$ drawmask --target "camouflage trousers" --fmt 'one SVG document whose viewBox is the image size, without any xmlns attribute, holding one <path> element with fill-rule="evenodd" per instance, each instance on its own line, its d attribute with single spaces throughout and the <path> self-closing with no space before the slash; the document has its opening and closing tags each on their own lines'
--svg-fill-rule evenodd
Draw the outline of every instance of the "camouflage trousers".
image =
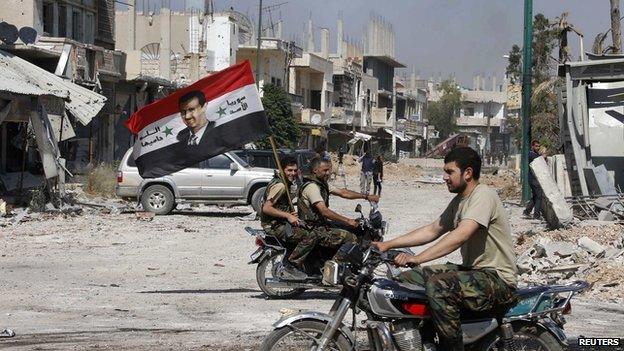
<svg viewBox="0 0 624 351">
<path fill-rule="evenodd" d="M 503 281 L 494 270 L 470 270 L 465 267 L 449 263 L 415 268 L 409 271 L 404 272 L 397 277 L 399 281 L 420 285 L 425 287 L 429 302 L 432 319 L 440 337 L 449 343 L 460 342 L 462 338 L 460 315 L 462 310 L 467 310 L 479 312 L 495 309 L 496 307 L 514 302 L 514 290 Z"/>
<path fill-rule="evenodd" d="M 347 242 L 357 243 L 357 238 L 354 234 L 342 229 L 327 227 L 317 227 L 309 229 L 298 227 L 292 227 L 292 233 L 287 233 L 286 224 L 281 224 L 264 228 L 265 232 L 275 236 L 288 243 L 296 245 L 288 259 L 292 263 L 301 267 L 309 254 L 316 246 L 320 246 L 335 249 Z"/>
</svg>

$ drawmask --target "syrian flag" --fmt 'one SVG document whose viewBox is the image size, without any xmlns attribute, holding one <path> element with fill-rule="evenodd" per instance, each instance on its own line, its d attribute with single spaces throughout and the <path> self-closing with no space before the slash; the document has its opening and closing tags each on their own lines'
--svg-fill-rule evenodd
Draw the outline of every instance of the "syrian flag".
<svg viewBox="0 0 624 351">
<path fill-rule="evenodd" d="M 245 61 L 206 77 L 187 87 L 142 108 L 131 116 L 126 125 L 137 138 L 133 149 L 133 153 L 140 175 L 144 178 L 160 177 L 194 165 L 201 161 L 233 149 L 239 148 L 245 144 L 263 137 L 270 133 L 269 125 L 257 90 L 249 61 Z"/>
</svg>

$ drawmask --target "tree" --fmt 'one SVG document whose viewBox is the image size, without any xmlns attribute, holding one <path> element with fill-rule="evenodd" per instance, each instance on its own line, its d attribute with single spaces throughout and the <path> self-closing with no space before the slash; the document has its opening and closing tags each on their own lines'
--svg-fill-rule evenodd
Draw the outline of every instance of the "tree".
<svg viewBox="0 0 624 351">
<path fill-rule="evenodd" d="M 559 80 L 555 71 L 558 60 L 552 56 L 560 41 L 560 36 L 568 33 L 561 33 L 566 28 L 560 28 L 559 21 L 551 22 L 542 14 L 536 14 L 533 21 L 533 34 L 532 47 L 533 51 L 532 76 L 533 89 L 531 99 L 531 138 L 538 140 L 543 144 L 548 147 L 550 152 L 557 152 L 559 128 L 557 109 L 557 98 L 555 89 Z M 514 44 L 510 52 L 506 72 L 512 84 L 520 84 L 522 79 L 521 66 L 521 48 Z M 519 145 L 521 135 L 519 120 L 509 120 L 511 129 L 515 131 L 514 135 L 518 136 L 517 142 Z"/>
<path fill-rule="evenodd" d="M 506 74 L 511 84 L 520 84 L 522 77 L 522 70 L 521 63 L 522 51 L 519 46 L 514 44 L 511 50 L 508 55 L 508 64 L 506 70 Z"/>
<path fill-rule="evenodd" d="M 459 111 L 461 106 L 461 93 L 456 84 L 452 80 L 447 80 L 442 82 L 439 88 L 442 92 L 442 95 L 439 101 L 430 102 L 427 107 L 427 114 L 429 117 L 429 121 L 439 132 L 442 139 L 447 137 L 457 130 L 456 119 L 459 115 Z"/>
<path fill-rule="evenodd" d="M 291 106 L 291 100 L 287 93 L 282 88 L 272 84 L 266 84 L 263 88 L 264 94 L 262 98 L 262 102 L 269 121 L 272 135 L 278 147 L 284 147 L 291 148 L 296 146 L 297 142 L 301 135 L 301 131 L 298 124 L 294 118 Z M 266 138 L 256 142 L 256 145 L 261 148 L 267 149 L 271 147 L 269 140 Z"/>
</svg>

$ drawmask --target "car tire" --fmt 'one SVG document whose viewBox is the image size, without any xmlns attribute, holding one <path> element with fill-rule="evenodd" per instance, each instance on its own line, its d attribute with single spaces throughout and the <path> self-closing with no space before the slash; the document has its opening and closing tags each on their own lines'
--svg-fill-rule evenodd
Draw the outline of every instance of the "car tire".
<svg viewBox="0 0 624 351">
<path fill-rule="evenodd" d="M 174 196 L 170 189 L 163 185 L 152 185 L 143 191 L 141 198 L 141 203 L 145 211 L 153 212 L 160 215 L 166 214 L 170 213 L 174 206 L 175 200 Z"/>
<path fill-rule="evenodd" d="M 266 185 L 255 190 L 251 198 L 251 205 L 253 209 L 256 213 L 259 213 L 261 208 L 263 204 L 262 205 L 265 189 L 266 191 Z"/>
</svg>

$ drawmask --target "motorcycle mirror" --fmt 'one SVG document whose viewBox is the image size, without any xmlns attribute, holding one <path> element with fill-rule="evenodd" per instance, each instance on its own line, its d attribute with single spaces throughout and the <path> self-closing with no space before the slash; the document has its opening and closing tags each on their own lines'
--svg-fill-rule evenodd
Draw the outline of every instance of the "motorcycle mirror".
<svg viewBox="0 0 624 351">
<path fill-rule="evenodd" d="M 362 208 L 361 204 L 357 204 L 355 210 L 355 212 L 361 213 L 362 209 Z"/>
</svg>

